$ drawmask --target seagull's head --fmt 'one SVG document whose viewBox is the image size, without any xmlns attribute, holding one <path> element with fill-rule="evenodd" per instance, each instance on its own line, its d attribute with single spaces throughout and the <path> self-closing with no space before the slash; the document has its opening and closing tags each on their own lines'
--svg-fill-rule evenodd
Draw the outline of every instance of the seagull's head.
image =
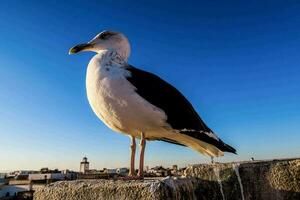
<svg viewBox="0 0 300 200">
<path fill-rule="evenodd" d="M 86 43 L 77 45 L 73 47 L 69 50 L 69 54 L 74 54 L 83 51 L 92 51 L 97 53 L 101 53 L 103 51 L 108 50 L 117 52 L 123 59 L 127 60 L 130 54 L 130 45 L 128 40 L 126 36 L 123 34 L 119 32 L 109 31 L 103 31 L 97 35 L 90 41 Z"/>
</svg>

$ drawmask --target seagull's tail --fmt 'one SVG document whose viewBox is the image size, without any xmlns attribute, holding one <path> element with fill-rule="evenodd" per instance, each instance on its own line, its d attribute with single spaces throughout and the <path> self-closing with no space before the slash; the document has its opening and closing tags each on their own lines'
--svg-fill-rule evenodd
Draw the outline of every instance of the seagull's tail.
<svg viewBox="0 0 300 200">
<path fill-rule="evenodd" d="M 231 146 L 225 143 L 220 139 L 219 138 L 219 143 L 220 143 L 217 147 L 224 152 L 229 152 L 234 154 L 238 154 L 236 152 L 236 149 L 235 149 Z"/>
<path fill-rule="evenodd" d="M 229 145 L 225 143 L 220 139 L 211 137 L 206 134 L 202 132 L 192 131 L 181 131 L 181 132 L 185 139 L 184 139 L 180 141 L 184 141 L 184 146 L 188 146 L 197 151 L 206 155 L 214 157 L 219 157 L 224 155 L 224 152 L 228 152 L 236 154 L 236 150 L 232 147 Z"/>
<path fill-rule="evenodd" d="M 214 134 L 210 133 L 205 133 L 202 131 L 191 131 L 185 130 L 180 132 L 176 131 L 171 131 L 161 132 L 160 137 L 156 138 L 154 139 L 156 140 L 160 140 L 171 143 L 179 145 L 181 145 L 189 147 L 198 152 L 212 157 L 219 157 L 224 155 L 224 152 L 228 152 L 236 154 L 236 150 L 232 147 L 229 145 L 225 143 L 215 135 L 214 136 L 216 137 L 209 136 Z"/>
</svg>

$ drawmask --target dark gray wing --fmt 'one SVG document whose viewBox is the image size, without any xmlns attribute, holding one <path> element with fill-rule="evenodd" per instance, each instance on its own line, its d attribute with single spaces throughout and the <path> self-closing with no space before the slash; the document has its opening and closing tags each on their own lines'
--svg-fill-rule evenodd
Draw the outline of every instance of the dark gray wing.
<svg viewBox="0 0 300 200">
<path fill-rule="evenodd" d="M 206 125 L 194 109 L 190 102 L 174 87 L 159 77 L 153 74 L 136 68 L 132 66 L 128 66 L 127 70 L 131 72 L 131 76 L 127 77 L 127 80 L 133 85 L 134 85 L 138 94 L 153 105 L 161 109 L 166 113 L 167 117 L 167 122 L 172 128 L 177 130 L 184 134 L 188 135 L 192 137 L 213 145 L 221 150 L 235 153 L 235 149 L 226 144 L 221 140 L 217 140 L 209 136 L 205 133 L 213 133 L 211 129 Z"/>
</svg>

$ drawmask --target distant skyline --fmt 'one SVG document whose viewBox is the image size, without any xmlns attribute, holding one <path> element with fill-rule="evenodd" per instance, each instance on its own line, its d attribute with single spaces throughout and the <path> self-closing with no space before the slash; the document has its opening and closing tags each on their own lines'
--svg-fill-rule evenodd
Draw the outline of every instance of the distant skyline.
<svg viewBox="0 0 300 200">
<path fill-rule="evenodd" d="M 238 155 L 227 154 L 222 158 L 215 160 L 221 162 L 242 160 L 279 158 L 300 156 L 300 83 L 299 79 L 300 75 L 300 2 L 292 1 L 198 1 L 197 3 L 186 1 L 163 2 L 154 0 L 150 1 L 79 1 L 49 2 L 15 0 L 2 2 L 0 8 L 0 76 L 0 171 L 23 169 L 37 170 L 43 167 L 78 170 L 82 157 L 87 156 L 90 161 L 90 168 L 106 168 L 127 167 L 129 163 L 129 137 L 111 131 L 93 113 L 87 101 L 85 87 L 86 66 L 95 53 L 84 53 L 74 56 L 68 56 L 68 49 L 77 44 L 88 41 L 101 31 L 109 29 L 123 32 L 130 39 L 132 51 L 129 63 L 158 75 L 176 87 L 186 96 L 209 127 L 215 131 L 224 141 L 237 149 Z M 210 158 L 199 154 L 190 149 L 162 142 L 150 142 L 147 144 L 145 165 L 150 167 L 158 165 L 170 166 L 174 164 L 181 166 L 203 162 L 210 162 Z"/>
</svg>

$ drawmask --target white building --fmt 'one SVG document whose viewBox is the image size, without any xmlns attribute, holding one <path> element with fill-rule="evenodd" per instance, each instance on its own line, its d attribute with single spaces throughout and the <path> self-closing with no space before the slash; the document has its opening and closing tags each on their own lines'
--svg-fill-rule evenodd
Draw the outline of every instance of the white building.
<svg viewBox="0 0 300 200">
<path fill-rule="evenodd" d="M 80 164 L 80 173 L 87 173 L 89 170 L 89 163 L 87 159 L 87 157 L 84 157 Z"/>
<path fill-rule="evenodd" d="M 117 169 L 107 169 L 106 168 L 105 173 L 110 174 L 117 174 Z"/>
<path fill-rule="evenodd" d="M 116 173 L 120 175 L 125 176 L 128 174 L 129 170 L 128 168 L 118 168 L 116 171 Z"/>
<path fill-rule="evenodd" d="M 64 180 L 66 176 L 65 174 L 59 173 L 47 173 L 43 174 L 39 173 L 41 174 L 29 174 L 29 175 L 28 179 L 32 181 L 45 180 Z"/>
</svg>

